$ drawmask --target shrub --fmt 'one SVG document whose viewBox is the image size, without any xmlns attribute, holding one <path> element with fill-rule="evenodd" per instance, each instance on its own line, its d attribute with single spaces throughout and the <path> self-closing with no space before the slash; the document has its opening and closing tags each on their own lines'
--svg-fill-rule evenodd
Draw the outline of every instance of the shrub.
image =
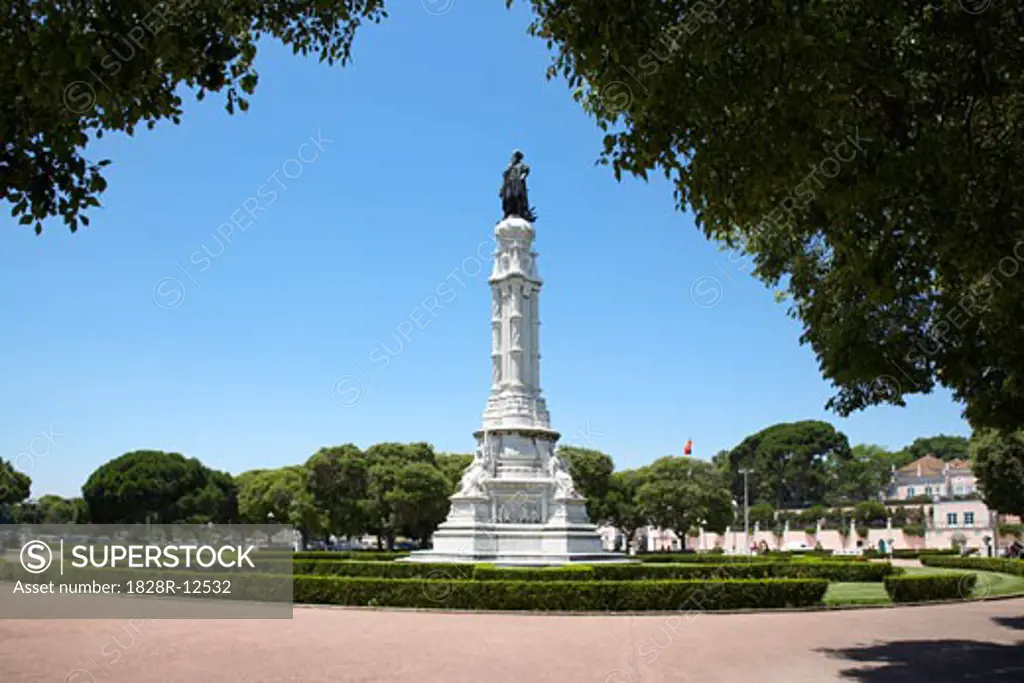
<svg viewBox="0 0 1024 683">
<path fill-rule="evenodd" d="M 538 568 L 503 567 L 487 564 L 364 562 L 325 560 L 321 561 L 300 561 L 295 564 L 295 575 L 310 576 L 361 577 L 388 579 L 417 578 L 444 581 L 566 581 L 712 580 L 774 578 L 823 579 L 834 581 L 879 581 L 894 571 L 889 563 L 858 563 L 846 561 L 769 561 L 714 564 L 680 564 L 658 563 L 580 565 Z"/>
<path fill-rule="evenodd" d="M 297 575 L 320 575 L 386 578 L 404 578 L 467 579 L 472 577 L 473 565 L 454 563 L 416 563 L 410 562 L 317 559 L 313 560 L 296 560 L 293 564 L 292 574 Z"/>
<path fill-rule="evenodd" d="M 970 569 L 1006 573 L 1024 577 L 1024 561 L 1005 558 L 990 558 L 974 557 L 966 558 L 933 554 L 920 556 L 920 561 L 927 566 L 950 568 Z"/>
<path fill-rule="evenodd" d="M 823 558 L 834 559 L 834 554 L 832 550 L 816 549 L 814 550 L 805 550 L 795 551 L 775 550 L 761 555 L 761 557 L 772 558 L 807 559 L 810 558 Z"/>
<path fill-rule="evenodd" d="M 704 611 L 714 610 L 797 607 L 819 604 L 827 588 L 826 580 L 633 581 L 584 581 L 568 582 L 528 581 L 437 581 L 418 579 L 377 579 L 357 577 L 300 576 L 295 578 L 294 591 L 296 603 L 388 606 L 488 610 L 575 611 Z"/>
<path fill-rule="evenodd" d="M 750 506 L 748 512 L 749 522 L 752 529 L 755 523 L 759 524 L 761 529 L 765 529 L 774 523 L 775 513 L 773 506 L 767 503 L 759 503 Z"/>
<path fill-rule="evenodd" d="M 885 578 L 884 582 L 887 593 L 893 602 L 901 603 L 912 602 L 923 602 L 941 600 L 965 599 L 970 597 L 976 582 L 977 574 L 957 574 L 945 575 L 905 576 L 890 576 Z"/>
<path fill-rule="evenodd" d="M 772 576 L 782 578 L 819 578 L 834 582 L 878 582 L 899 572 L 888 562 L 873 563 L 863 562 L 817 562 L 815 563 L 793 563 L 776 565 L 772 571 Z"/>
<path fill-rule="evenodd" d="M 721 564 L 763 562 L 767 556 L 776 561 L 789 561 L 791 556 L 778 553 L 754 556 L 750 555 L 721 555 L 666 553 L 636 555 L 636 559 L 644 563 L 702 563 Z"/>
<path fill-rule="evenodd" d="M 860 523 L 866 525 L 875 522 L 881 522 L 884 526 L 887 516 L 887 511 L 885 507 L 881 502 L 875 501 L 861 501 L 856 504 L 853 513 L 855 519 Z"/>
<path fill-rule="evenodd" d="M 485 565 L 477 565 L 473 578 L 477 580 L 536 581 L 566 581 L 589 580 L 612 581 L 661 580 L 715 580 L 761 578 L 771 578 L 773 568 L 780 563 L 761 562 L 757 563 L 702 564 L 674 564 L 660 563 L 638 564 L 610 564 L 579 567 L 560 567 L 537 569 L 501 568 Z"/>
<path fill-rule="evenodd" d="M 471 579 L 479 581 L 583 581 L 595 579 L 594 567 L 587 565 L 576 565 L 538 568 L 520 567 L 499 567 L 492 564 L 479 564 L 472 567 Z M 616 565 L 630 568 L 636 565 Z"/>
<path fill-rule="evenodd" d="M 869 533 L 869 527 L 861 525 L 856 527 L 856 532 L 858 536 L 863 539 L 868 537 Z"/>
<path fill-rule="evenodd" d="M 907 524 L 902 527 L 903 533 L 908 536 L 919 537 L 925 537 L 925 527 L 921 524 Z"/>
<path fill-rule="evenodd" d="M 958 551 L 954 549 L 925 549 L 921 550 L 911 549 L 899 549 L 893 551 L 892 556 L 896 559 L 918 559 L 927 556 L 958 555 Z"/>
<path fill-rule="evenodd" d="M 815 526 L 809 526 L 804 529 L 805 534 L 812 536 L 815 536 L 817 533 L 817 527 Z"/>
<path fill-rule="evenodd" d="M 302 551 L 293 553 L 293 560 L 348 560 L 371 561 L 390 561 L 409 556 L 410 552 L 402 551 Z"/>
</svg>

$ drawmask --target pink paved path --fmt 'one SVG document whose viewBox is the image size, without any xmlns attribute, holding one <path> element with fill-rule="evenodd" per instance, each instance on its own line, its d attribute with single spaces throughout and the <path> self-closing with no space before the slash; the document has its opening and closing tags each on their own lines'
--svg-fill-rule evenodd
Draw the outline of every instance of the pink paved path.
<svg viewBox="0 0 1024 683">
<path fill-rule="evenodd" d="M 939 681 L 1024 682 L 1024 599 L 943 606 L 793 614 L 610 616 L 566 616 L 430 613 L 297 607 L 292 621 L 0 621 L 0 680 L 4 683 L 89 683 L 96 682 L 153 683 L 373 682 L 518 683 L 657 683 L 663 681 L 770 683 Z"/>
</svg>

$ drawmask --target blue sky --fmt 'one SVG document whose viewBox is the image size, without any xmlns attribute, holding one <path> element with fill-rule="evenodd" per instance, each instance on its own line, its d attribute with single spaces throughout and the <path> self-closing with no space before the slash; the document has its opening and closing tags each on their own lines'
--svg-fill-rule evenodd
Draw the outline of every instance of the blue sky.
<svg viewBox="0 0 1024 683">
<path fill-rule="evenodd" d="M 33 477 L 33 494 L 75 494 L 94 467 L 125 452 L 141 448 L 177 451 L 229 472 L 301 462 L 323 445 L 423 440 L 444 451 L 470 451 L 490 385 L 488 262 L 480 259 L 498 216 L 500 174 L 513 147 L 522 147 L 532 168 L 530 196 L 539 213 L 537 246 L 545 288 L 541 301 L 542 382 L 555 427 L 566 443 L 602 449 L 624 468 L 680 451 L 689 437 L 703 458 L 776 421 L 831 420 L 855 442 L 899 448 L 919 436 L 970 433 L 947 392 L 911 399 L 908 408 L 876 407 L 844 420 L 822 409 L 832 390 L 821 378 L 811 350 L 798 344 L 800 329 L 742 263 L 703 239 L 690 215 L 677 212 L 667 183 L 614 179 L 608 168 L 596 166 L 602 135 L 560 82 L 544 79 L 549 57 L 543 42 L 528 36 L 526 3 L 507 13 L 499 2 L 393 2 L 390 19 L 357 35 L 354 65 L 332 68 L 268 42 L 257 60 L 261 80 L 249 112 L 229 118 L 219 97 L 189 103 L 182 124 L 103 139 L 88 154 L 112 159 L 103 206 L 76 236 L 53 222 L 40 237 L 14 225 L 5 207 L 0 232 L 0 311 L 6 332 L 0 339 L 0 454 Z M 424 317 L 416 306 L 446 283 L 445 306 Z M 263 196 L 262 212 L 245 212 L 253 196 Z"/>
</svg>

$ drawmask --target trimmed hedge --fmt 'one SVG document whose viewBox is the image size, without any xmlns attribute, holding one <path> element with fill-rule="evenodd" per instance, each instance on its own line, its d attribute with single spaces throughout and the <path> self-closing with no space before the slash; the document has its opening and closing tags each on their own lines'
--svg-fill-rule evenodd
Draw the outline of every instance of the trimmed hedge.
<svg viewBox="0 0 1024 683">
<path fill-rule="evenodd" d="M 796 563 L 782 564 L 775 567 L 772 575 L 776 577 L 797 578 L 820 578 L 835 582 L 879 582 L 890 576 L 902 574 L 903 570 L 894 567 L 888 562 L 841 562 Z"/>
<path fill-rule="evenodd" d="M 921 558 L 922 564 L 929 566 L 950 568 L 969 569 L 998 572 L 1020 576 L 1024 576 L 1024 560 L 1003 558 L 961 557 L 925 556 Z"/>
<path fill-rule="evenodd" d="M 828 584 L 823 580 L 654 581 L 581 581 L 556 583 L 545 581 L 440 581 L 416 579 L 386 579 L 295 576 L 294 591 L 296 603 L 486 610 L 566 611 L 703 611 L 733 609 L 755 609 L 811 606 L 821 603 Z"/>
<path fill-rule="evenodd" d="M 879 581 L 896 570 L 888 563 L 815 562 L 811 563 L 769 562 L 717 565 L 707 564 L 669 564 L 665 563 L 588 565 L 536 568 L 500 567 L 490 564 L 418 563 L 332 561 L 299 561 L 294 564 L 294 575 L 318 575 L 385 578 L 413 578 L 491 581 L 609 581 L 678 580 L 716 580 L 772 578 L 824 579 L 832 581 L 864 582 Z"/>
<path fill-rule="evenodd" d="M 447 563 L 423 563 L 383 561 L 327 560 L 298 560 L 293 563 L 292 575 L 319 575 L 384 578 L 424 578 L 444 580 L 462 580 L 472 578 L 474 565 L 469 564 Z"/>
<path fill-rule="evenodd" d="M 771 578 L 776 563 L 763 562 L 755 564 L 731 565 L 669 564 L 665 563 L 590 565 L 564 567 L 536 568 L 497 567 L 493 565 L 477 565 L 473 572 L 473 579 L 483 581 L 634 581 L 657 580 L 717 580 Z"/>
<path fill-rule="evenodd" d="M 601 581 L 624 580 L 708 579 L 715 580 L 773 578 L 824 579 L 831 581 L 863 582 L 882 581 L 884 577 L 894 573 L 895 569 L 888 563 L 817 562 L 813 563 L 762 562 L 758 563 L 715 565 L 694 565 L 657 563 L 633 565 L 594 565 L 585 576 Z M 556 569 L 525 570 L 513 568 L 491 568 L 477 567 L 473 578 L 484 580 L 495 578 L 506 580 L 576 580 L 572 572 L 579 574 L 579 569 L 560 570 Z"/>
<path fill-rule="evenodd" d="M 950 548 L 948 549 L 935 549 L 913 550 L 906 549 L 894 550 L 892 556 L 897 559 L 919 559 L 926 556 L 955 556 L 960 554 L 960 550 Z"/>
<path fill-rule="evenodd" d="M 671 553 L 658 553 L 654 554 L 639 554 L 634 557 L 644 563 L 653 563 L 692 564 L 696 563 L 729 564 L 774 561 L 790 561 L 794 558 L 790 555 L 779 554 L 757 555 L 738 555 Z"/>
<path fill-rule="evenodd" d="M 961 553 L 955 549 L 926 549 L 922 550 L 906 549 L 901 549 L 895 550 L 889 555 L 883 555 L 874 548 L 864 549 L 863 557 L 870 558 L 891 557 L 895 559 L 919 559 L 925 556 L 956 556 Z"/>
<path fill-rule="evenodd" d="M 597 567 L 586 565 L 575 565 L 560 567 L 529 568 L 525 567 L 499 567 L 492 564 L 479 564 L 472 567 L 472 579 L 478 581 L 591 581 L 597 579 Z M 634 578 L 624 574 L 615 578 L 626 580 Z M 627 567 L 631 568 L 635 565 L 616 565 L 616 567 Z M 676 578 L 667 576 L 663 578 Z"/>
<path fill-rule="evenodd" d="M 897 603 L 934 601 L 941 600 L 970 599 L 978 575 L 965 573 L 966 574 L 893 576 L 887 577 L 884 581 L 885 588 L 892 601 Z"/>
<path fill-rule="evenodd" d="M 350 560 L 373 561 L 392 561 L 400 558 L 407 557 L 411 554 L 406 551 L 301 551 L 293 553 L 292 560 Z"/>
</svg>

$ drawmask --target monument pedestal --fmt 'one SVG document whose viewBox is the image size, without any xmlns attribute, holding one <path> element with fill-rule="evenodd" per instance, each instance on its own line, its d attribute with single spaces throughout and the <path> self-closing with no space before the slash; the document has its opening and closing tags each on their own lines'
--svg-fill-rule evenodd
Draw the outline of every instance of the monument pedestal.
<svg viewBox="0 0 1024 683">
<path fill-rule="evenodd" d="M 433 535 L 434 549 L 412 553 L 407 562 L 486 562 L 504 565 L 550 565 L 570 563 L 631 562 L 625 555 L 604 551 L 595 525 L 589 522 L 584 499 L 576 491 L 566 463 L 555 451 L 560 434 L 550 428 L 550 418 L 539 386 L 539 294 L 542 283 L 536 271 L 536 253 L 531 250 L 535 232 L 529 221 L 514 217 L 500 221 L 495 231 L 497 244 L 492 274 L 489 280 L 492 290 L 492 388 L 483 417 L 483 427 L 475 434 L 478 444 L 473 462 L 463 475 L 459 491 L 451 499 L 450 514 Z"/>
</svg>

